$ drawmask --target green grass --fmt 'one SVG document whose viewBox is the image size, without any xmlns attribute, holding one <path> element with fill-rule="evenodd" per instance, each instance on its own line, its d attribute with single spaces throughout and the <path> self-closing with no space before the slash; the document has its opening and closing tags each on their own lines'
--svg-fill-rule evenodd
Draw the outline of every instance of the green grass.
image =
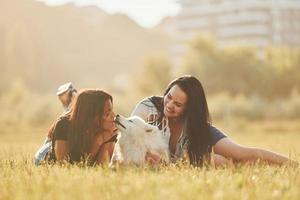
<svg viewBox="0 0 300 200">
<path fill-rule="evenodd" d="M 260 164 L 231 166 L 224 168 L 215 169 L 211 167 L 198 169 L 183 165 L 179 166 L 171 165 L 167 167 L 153 168 L 145 168 L 125 167 L 114 170 L 100 167 L 56 166 L 45 166 L 35 167 L 32 162 L 34 154 L 45 136 L 40 128 L 36 130 L 29 128 L 21 131 L 16 129 L 0 134 L 0 199 L 120 199 L 124 200 L 135 199 L 190 199 L 271 199 L 300 199 L 300 166 L 276 166 Z M 275 150 L 286 155 L 290 154 L 293 158 L 299 161 L 300 145 L 300 131 L 299 122 L 278 122 L 274 123 L 266 122 L 254 123 L 236 122 L 235 125 L 218 123 L 218 127 L 227 132 L 230 137 L 240 143 Z"/>
</svg>

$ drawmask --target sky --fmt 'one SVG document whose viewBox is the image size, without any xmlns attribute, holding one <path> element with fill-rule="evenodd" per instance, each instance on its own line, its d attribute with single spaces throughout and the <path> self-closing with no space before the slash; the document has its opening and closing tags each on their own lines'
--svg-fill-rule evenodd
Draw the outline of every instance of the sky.
<svg viewBox="0 0 300 200">
<path fill-rule="evenodd" d="M 54 6 L 61 5 L 72 2 L 78 6 L 91 5 L 95 5 L 99 7 L 105 11 L 111 14 L 116 13 L 122 13 L 126 14 L 140 25 L 147 28 L 152 27 L 158 24 L 160 20 L 167 16 L 173 16 L 177 14 L 180 10 L 180 6 L 177 2 L 177 0 L 38 0 L 36 1 L 44 2 L 50 6 Z"/>
</svg>

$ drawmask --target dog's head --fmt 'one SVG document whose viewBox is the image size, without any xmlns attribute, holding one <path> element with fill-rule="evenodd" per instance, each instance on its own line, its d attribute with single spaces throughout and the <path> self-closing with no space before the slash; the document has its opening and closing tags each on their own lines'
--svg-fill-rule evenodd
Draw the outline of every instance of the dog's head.
<svg viewBox="0 0 300 200">
<path fill-rule="evenodd" d="M 125 133 L 130 134 L 135 132 L 138 130 L 140 130 L 147 133 L 150 133 L 157 130 L 158 129 L 157 127 L 146 123 L 144 120 L 137 116 L 132 116 L 128 118 L 126 118 L 120 115 L 117 115 L 115 119 L 116 124 L 119 130 L 123 133 Z M 132 131 L 132 129 L 134 130 L 136 131 Z"/>
<path fill-rule="evenodd" d="M 147 124 L 144 120 L 137 116 L 133 116 L 128 118 L 122 117 L 124 116 L 116 115 L 115 122 L 118 128 L 121 133 L 121 136 L 119 142 L 121 151 L 124 157 L 124 163 L 134 163 L 138 165 L 142 165 L 145 161 L 145 156 L 147 152 L 156 153 L 161 155 L 164 160 L 169 161 L 168 154 L 168 142 L 163 141 L 162 135 L 158 127 L 153 125 Z"/>
</svg>

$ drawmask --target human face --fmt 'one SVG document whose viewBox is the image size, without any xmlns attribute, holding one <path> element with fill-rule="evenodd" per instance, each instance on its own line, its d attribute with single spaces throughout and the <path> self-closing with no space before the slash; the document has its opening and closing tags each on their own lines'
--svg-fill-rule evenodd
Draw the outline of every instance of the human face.
<svg viewBox="0 0 300 200">
<path fill-rule="evenodd" d="M 184 92 L 178 85 L 174 85 L 164 97 L 164 115 L 168 118 L 178 118 L 182 117 L 186 107 L 187 100 L 187 96 Z"/>
<path fill-rule="evenodd" d="M 115 115 L 113 111 L 113 105 L 110 99 L 105 102 L 104 109 L 104 110 L 102 118 L 102 126 L 104 131 L 113 131 L 117 129 L 117 128 L 114 121 Z"/>
</svg>

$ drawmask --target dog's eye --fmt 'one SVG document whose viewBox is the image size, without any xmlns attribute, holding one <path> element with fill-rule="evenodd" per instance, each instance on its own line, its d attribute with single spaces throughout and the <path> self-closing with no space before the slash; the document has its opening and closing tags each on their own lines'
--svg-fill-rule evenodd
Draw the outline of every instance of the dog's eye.
<svg viewBox="0 0 300 200">
<path fill-rule="evenodd" d="M 133 123 L 132 119 L 131 121 L 130 119 L 129 122 Z"/>
</svg>

